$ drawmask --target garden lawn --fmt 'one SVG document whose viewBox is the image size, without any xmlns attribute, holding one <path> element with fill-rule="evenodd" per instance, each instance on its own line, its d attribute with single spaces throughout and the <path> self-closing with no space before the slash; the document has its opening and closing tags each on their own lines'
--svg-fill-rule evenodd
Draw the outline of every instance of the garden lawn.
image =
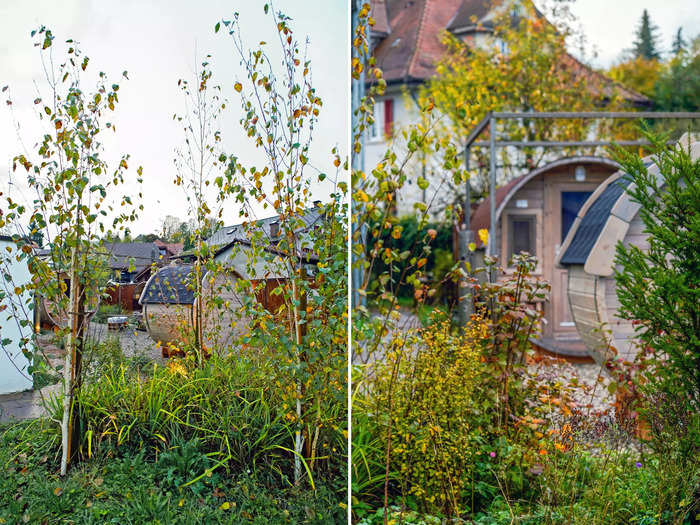
<svg viewBox="0 0 700 525">
<path fill-rule="evenodd" d="M 55 425 L 45 420 L 38 419 L 0 427 L 0 463 L 4 474 L 0 479 L 0 523 L 158 524 L 231 523 L 307 523 L 311 524 L 344 523 L 346 519 L 346 507 L 336 497 L 342 488 L 317 477 L 315 492 L 310 489 L 281 488 L 278 480 L 260 478 L 249 472 L 217 469 L 186 487 L 181 486 L 205 472 L 212 462 L 192 441 L 177 446 L 157 458 L 147 457 L 146 452 L 127 449 L 115 454 L 111 451 L 75 465 L 64 480 L 58 475 L 60 449 Z M 345 484 L 341 479 L 336 485 Z"/>
</svg>

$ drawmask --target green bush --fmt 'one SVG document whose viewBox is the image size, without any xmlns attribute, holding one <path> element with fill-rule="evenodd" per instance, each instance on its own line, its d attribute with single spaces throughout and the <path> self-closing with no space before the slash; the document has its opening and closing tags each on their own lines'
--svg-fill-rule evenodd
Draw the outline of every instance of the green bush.
<svg viewBox="0 0 700 525">
<path fill-rule="evenodd" d="M 700 249 L 700 159 L 693 160 L 685 147 L 666 147 L 663 138 L 647 135 L 655 144 L 654 161 L 663 177 L 659 180 L 648 170 L 639 157 L 619 151 L 619 160 L 632 183 L 627 189 L 633 201 L 641 205 L 639 213 L 648 237 L 649 248 L 645 252 L 632 245 L 626 247 L 619 243 L 615 262 L 621 267 L 615 274 L 620 308 L 620 316 L 636 324 L 636 331 L 644 349 L 649 355 L 645 377 L 650 387 L 680 400 L 687 400 L 696 413 L 700 408 Z"/>
<path fill-rule="evenodd" d="M 99 323 L 106 323 L 108 318 L 113 316 L 122 315 L 122 311 L 119 305 L 101 304 L 100 305 L 96 313 L 92 316 L 92 321 Z"/>
<path fill-rule="evenodd" d="M 435 223 L 429 223 L 422 226 L 418 218 L 414 215 L 408 215 L 398 219 L 392 228 L 387 228 L 378 223 L 369 225 L 369 235 L 373 236 L 376 231 L 380 245 L 397 253 L 409 253 L 426 258 L 426 263 L 423 269 L 432 279 L 434 284 L 440 283 L 439 292 L 432 301 L 439 302 L 448 302 L 453 292 L 452 281 L 442 282 L 453 265 L 451 249 L 452 243 L 452 229 L 450 225 Z M 414 287 L 401 278 L 405 268 L 411 264 L 407 258 L 400 263 L 392 262 L 391 267 L 392 283 L 385 285 L 400 297 L 414 298 Z M 369 250 L 367 254 L 368 259 L 373 260 L 371 283 L 389 269 L 382 257 L 373 257 Z M 378 240 L 373 238 L 373 242 L 366 245 L 367 251 Z M 400 238 L 393 235 L 393 231 L 400 231 Z M 430 229 L 435 231 L 434 238 L 429 234 Z"/>
</svg>

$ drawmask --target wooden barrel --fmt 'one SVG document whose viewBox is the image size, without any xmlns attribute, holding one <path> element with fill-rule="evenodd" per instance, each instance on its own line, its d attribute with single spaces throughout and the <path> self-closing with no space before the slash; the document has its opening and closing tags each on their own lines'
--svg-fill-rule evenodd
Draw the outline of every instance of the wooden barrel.
<svg viewBox="0 0 700 525">
<path fill-rule="evenodd" d="M 55 326 L 59 328 L 67 328 L 70 324 L 70 316 L 68 310 L 68 304 L 63 305 L 59 305 L 54 301 L 45 297 L 40 297 L 38 302 L 39 316 L 40 323 L 51 326 Z M 92 317 L 98 310 L 100 303 L 100 298 L 97 296 L 89 296 L 86 302 L 86 322 L 89 322 Z"/>
<path fill-rule="evenodd" d="M 193 324 L 192 309 L 194 298 L 191 282 L 193 269 L 193 265 L 184 265 L 176 266 L 172 265 L 161 268 L 150 277 L 143 289 L 139 301 L 142 306 L 143 321 L 150 336 L 153 340 L 160 343 L 164 349 L 162 354 L 167 355 L 167 348 L 172 345 L 179 347 L 188 343 L 187 334 L 191 334 Z"/>
<path fill-rule="evenodd" d="M 168 347 L 174 346 L 178 348 L 193 342 L 198 305 L 195 299 L 193 275 L 194 269 L 193 265 L 170 265 L 162 268 L 151 277 L 144 288 L 139 301 L 142 306 L 143 320 L 150 337 L 164 348 L 164 355 L 168 354 Z M 202 280 L 202 337 L 204 347 L 209 351 L 229 352 L 235 350 L 233 346 L 237 339 L 250 329 L 250 319 L 245 313 L 245 294 L 238 291 L 237 286 L 242 278 L 234 270 L 215 274 L 207 273 Z M 271 292 L 278 286 L 283 285 L 285 279 L 268 279 L 260 289 L 253 299 L 273 314 L 279 311 L 281 296 Z M 283 315 L 276 322 L 286 323 L 288 319 Z M 254 285 L 261 283 L 253 281 Z"/>
<path fill-rule="evenodd" d="M 208 273 L 204 276 L 202 284 L 202 308 L 204 313 L 202 317 L 202 337 L 204 346 L 209 350 L 216 349 L 221 352 L 230 351 L 235 340 L 249 330 L 250 319 L 245 315 L 244 298 L 235 288 L 241 276 L 232 271 L 214 274 Z M 193 320 L 197 313 L 197 304 L 193 305 Z"/>
</svg>

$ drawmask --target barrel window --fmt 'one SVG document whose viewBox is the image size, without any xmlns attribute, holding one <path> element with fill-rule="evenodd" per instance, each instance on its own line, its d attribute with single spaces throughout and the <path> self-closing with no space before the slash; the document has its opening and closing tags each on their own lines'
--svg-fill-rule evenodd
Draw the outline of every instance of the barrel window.
<svg viewBox="0 0 700 525">
<path fill-rule="evenodd" d="M 508 262 L 515 255 L 522 252 L 526 252 L 532 255 L 536 255 L 536 238 L 535 234 L 536 218 L 534 215 L 510 215 L 508 223 Z"/>
</svg>

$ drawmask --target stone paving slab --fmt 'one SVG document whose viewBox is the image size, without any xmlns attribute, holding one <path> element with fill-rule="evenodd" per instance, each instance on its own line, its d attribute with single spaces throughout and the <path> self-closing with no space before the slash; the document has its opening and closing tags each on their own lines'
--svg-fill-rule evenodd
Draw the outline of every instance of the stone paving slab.
<svg viewBox="0 0 700 525">
<path fill-rule="evenodd" d="M 35 390 L 3 395 L 0 398 L 0 423 L 6 423 L 26 419 L 36 418 L 45 415 L 45 411 L 42 400 L 42 394 L 47 400 L 51 394 L 60 392 L 61 388 L 61 383 L 44 387 L 41 391 Z"/>
<path fill-rule="evenodd" d="M 19 420 L 39 417 L 45 414 L 42 397 L 48 399 L 49 395 L 61 392 L 62 384 L 58 383 L 44 387 L 41 391 L 34 390 L 0 395 L 0 424 Z M 159 350 L 146 332 L 130 329 L 124 329 L 117 331 L 109 331 L 107 325 L 94 322 L 90 324 L 88 336 L 100 341 L 105 340 L 109 337 L 118 337 L 123 354 L 127 357 L 132 357 L 137 354 L 141 354 L 150 360 L 162 365 L 166 362 Z M 52 366 L 62 364 L 64 351 L 55 346 L 53 334 L 46 333 L 38 336 L 39 343 Z"/>
</svg>

